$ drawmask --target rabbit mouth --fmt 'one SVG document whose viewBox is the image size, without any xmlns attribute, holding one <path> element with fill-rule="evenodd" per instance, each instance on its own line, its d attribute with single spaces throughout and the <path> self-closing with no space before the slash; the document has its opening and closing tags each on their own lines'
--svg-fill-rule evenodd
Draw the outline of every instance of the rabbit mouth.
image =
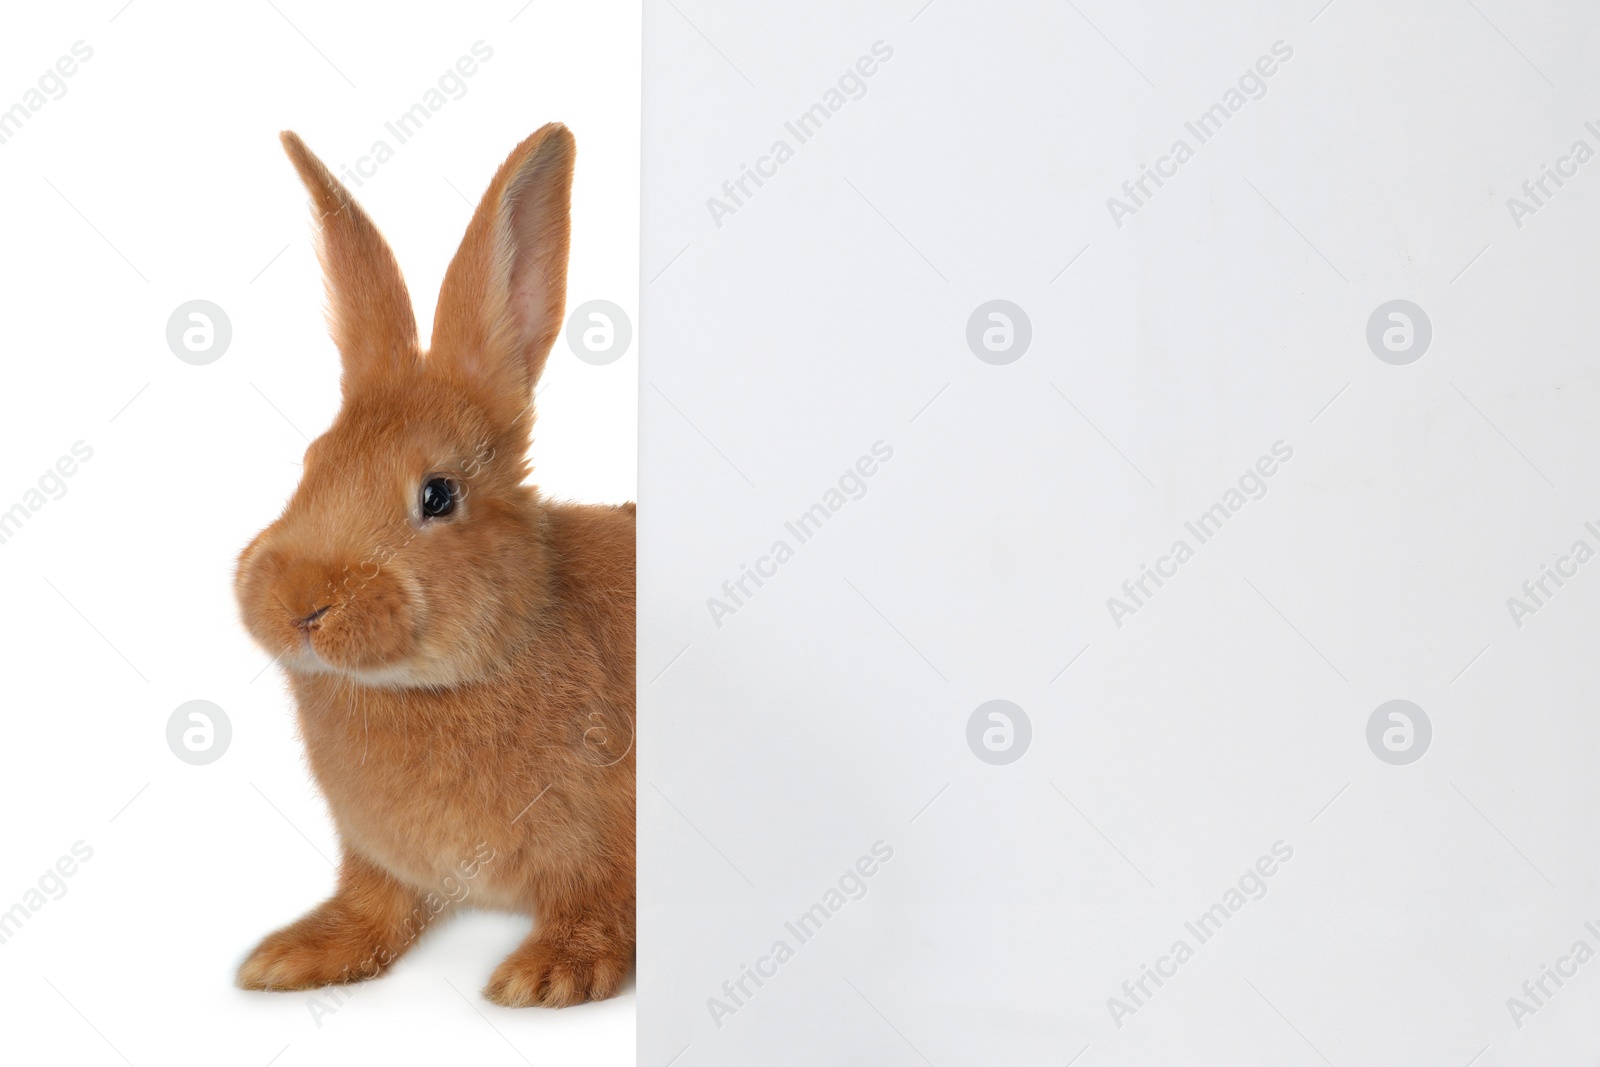
<svg viewBox="0 0 1600 1067">
<path fill-rule="evenodd" d="M 421 588 L 395 566 L 357 582 L 346 582 L 346 569 L 333 564 L 311 561 L 269 551 L 247 562 L 241 575 L 240 598 L 247 628 L 282 667 L 292 672 L 343 675 L 368 684 L 393 686 L 415 684 L 416 668 L 426 657 L 421 624 L 424 617 Z"/>
<path fill-rule="evenodd" d="M 412 661 L 419 652 L 417 636 L 411 622 L 412 613 L 406 603 L 372 604 L 355 599 L 344 604 L 320 608 L 307 618 L 292 620 L 294 659 L 285 659 L 286 666 L 311 672 L 340 674 L 368 684 L 404 685 L 413 674 Z"/>
<path fill-rule="evenodd" d="M 456 652 L 428 639 L 428 613 L 422 591 L 409 576 L 400 576 L 390 597 L 355 597 L 315 613 L 316 619 L 292 620 L 296 632 L 286 641 L 291 650 L 280 660 L 286 669 L 305 674 L 331 675 L 365 686 L 390 689 L 427 688 L 456 685 L 476 679 L 482 674 Z"/>
<path fill-rule="evenodd" d="M 515 625 L 488 626 L 493 593 L 469 598 L 447 586 L 442 596 L 405 559 L 386 559 L 383 565 L 345 564 L 345 558 L 362 558 L 357 553 L 304 552 L 268 542 L 245 552 L 236 583 L 245 627 L 285 671 L 306 675 L 336 676 L 362 685 L 394 689 L 451 687 L 478 681 L 493 674 L 507 644 L 521 633 Z"/>
</svg>

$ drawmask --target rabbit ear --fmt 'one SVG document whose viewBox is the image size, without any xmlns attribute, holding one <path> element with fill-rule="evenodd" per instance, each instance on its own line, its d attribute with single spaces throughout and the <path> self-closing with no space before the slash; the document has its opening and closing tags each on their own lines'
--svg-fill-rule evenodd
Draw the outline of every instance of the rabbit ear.
<svg viewBox="0 0 1600 1067">
<path fill-rule="evenodd" d="M 318 254 L 323 268 L 331 333 L 343 363 L 342 385 L 346 396 L 363 381 L 390 378 L 419 366 L 418 337 L 413 310 L 398 264 L 380 232 L 340 182 L 291 130 L 279 135 L 286 152 L 310 194 L 318 219 Z"/>
<path fill-rule="evenodd" d="M 469 377 L 489 384 L 492 394 L 523 412 L 563 323 L 570 228 L 570 199 L 575 151 L 574 139 L 565 126 L 554 122 L 541 128 L 516 147 L 496 174 L 475 213 L 444 280 L 436 312 L 430 357 L 453 364 Z"/>
</svg>

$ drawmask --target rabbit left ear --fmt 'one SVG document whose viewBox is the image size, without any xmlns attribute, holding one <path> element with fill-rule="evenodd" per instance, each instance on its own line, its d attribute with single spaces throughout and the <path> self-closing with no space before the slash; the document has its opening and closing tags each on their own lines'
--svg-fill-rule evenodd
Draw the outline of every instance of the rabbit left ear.
<svg viewBox="0 0 1600 1067">
<path fill-rule="evenodd" d="M 286 152 L 310 194 L 318 216 L 318 252 L 324 273 L 331 333 L 342 358 L 342 386 L 346 397 L 364 381 L 388 379 L 419 367 L 418 334 L 413 310 L 398 264 L 380 232 L 340 182 L 291 130 L 279 135 Z"/>
<path fill-rule="evenodd" d="M 527 410 L 532 389 L 561 330 L 564 314 L 570 230 L 570 202 L 575 153 L 574 138 L 564 125 L 551 122 L 517 145 L 499 170 L 482 199 L 446 275 L 437 307 L 429 356 L 454 365 L 471 378 L 490 383 L 491 392 L 519 412 Z"/>
</svg>

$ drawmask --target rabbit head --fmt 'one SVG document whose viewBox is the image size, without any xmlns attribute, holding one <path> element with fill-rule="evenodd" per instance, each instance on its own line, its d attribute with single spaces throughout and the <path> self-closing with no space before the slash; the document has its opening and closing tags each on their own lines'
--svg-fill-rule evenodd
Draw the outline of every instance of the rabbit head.
<svg viewBox="0 0 1600 1067">
<path fill-rule="evenodd" d="M 326 282 L 329 326 L 341 359 L 342 405 L 333 425 L 306 449 L 303 479 L 280 517 L 257 536 L 239 557 L 235 585 L 244 623 L 255 640 L 291 672 L 334 673 L 368 685 L 398 688 L 456 686 L 489 676 L 536 628 L 551 585 L 541 534 L 544 511 L 535 489 L 524 485 L 533 415 L 532 392 L 563 322 L 574 142 L 566 127 L 550 123 L 522 142 L 501 166 L 478 207 L 442 284 L 430 344 L 422 349 L 408 293 L 393 254 L 368 215 L 294 133 L 285 132 L 281 142 L 308 190 L 318 221 L 318 251 Z"/>
</svg>

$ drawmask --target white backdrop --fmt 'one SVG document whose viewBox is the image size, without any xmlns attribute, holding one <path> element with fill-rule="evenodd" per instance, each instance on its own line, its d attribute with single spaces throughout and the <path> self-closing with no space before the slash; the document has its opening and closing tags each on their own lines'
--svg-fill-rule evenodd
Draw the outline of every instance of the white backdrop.
<svg viewBox="0 0 1600 1067">
<path fill-rule="evenodd" d="M 338 404 L 337 357 L 326 334 L 306 196 L 276 139 L 291 127 L 335 170 L 363 168 L 356 194 L 396 248 L 427 337 L 437 287 L 479 195 L 512 146 L 547 120 L 566 121 L 579 145 L 569 306 L 604 298 L 637 317 L 639 11 L 632 5 L 504 2 L 333 7 L 288 0 L 232 5 L 156 0 L 87 4 L 12 6 L 0 48 L 0 189 L 7 207 L 0 267 L 8 350 L 7 415 L 0 429 L 0 513 L 24 506 L 0 545 L 5 590 L 6 742 L 0 797 L 10 814 L 0 861 L 0 913 L 21 904 L 0 942 L 0 1062 L 312 1064 L 354 1060 L 628 1064 L 634 1051 L 633 996 L 558 1012 L 501 1010 L 478 995 L 492 969 L 527 932 L 524 920 L 471 915 L 431 934 L 387 976 L 344 997 L 241 993 L 232 973 L 256 940 L 312 907 L 330 891 L 337 843 L 306 771 L 283 684 L 238 625 L 230 584 L 234 556 L 292 492 L 306 441 L 328 425 Z M 537 482 L 553 495 L 601 502 L 632 499 L 635 473 L 636 355 L 592 366 L 562 344 L 545 373 L 534 455 Z M 199 698 L 224 709 L 232 739 L 215 763 L 191 767 L 168 750 L 167 721 L 179 704 Z M 191 299 L 220 306 L 232 327 L 228 348 L 206 366 L 183 363 L 166 342 L 168 316 Z M 386 126 L 420 102 L 431 117 L 402 143 Z M 360 162 L 381 139 L 394 150 L 382 164 Z"/>
<path fill-rule="evenodd" d="M 1600 944 L 1595 633 L 1600 611 L 1596 232 L 1600 234 L 1600 13 L 1580 2 L 1484 0 L 985 5 L 943 0 L 770 6 L 678 0 L 645 4 L 644 358 L 641 391 L 641 1062 L 647 1064 L 1045 1064 L 1498 1065 L 1592 1063 L 1600 1037 Z"/>
</svg>

